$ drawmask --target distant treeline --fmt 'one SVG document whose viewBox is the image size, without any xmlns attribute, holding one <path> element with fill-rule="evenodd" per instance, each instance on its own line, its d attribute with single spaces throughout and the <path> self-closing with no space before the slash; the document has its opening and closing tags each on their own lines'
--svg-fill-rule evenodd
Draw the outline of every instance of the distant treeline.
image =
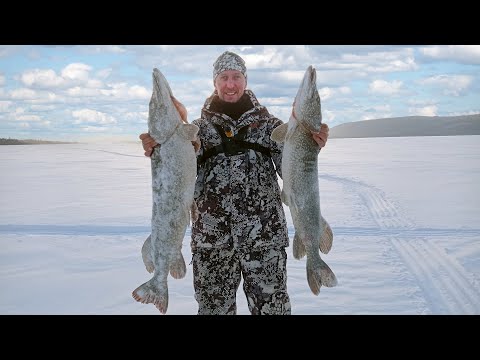
<svg viewBox="0 0 480 360">
<path fill-rule="evenodd" d="M 21 140 L 17 139 L 5 138 L 0 138 L 0 145 L 26 145 L 47 144 L 70 144 L 73 142 L 48 141 L 44 140 L 26 139 Z"/>
</svg>

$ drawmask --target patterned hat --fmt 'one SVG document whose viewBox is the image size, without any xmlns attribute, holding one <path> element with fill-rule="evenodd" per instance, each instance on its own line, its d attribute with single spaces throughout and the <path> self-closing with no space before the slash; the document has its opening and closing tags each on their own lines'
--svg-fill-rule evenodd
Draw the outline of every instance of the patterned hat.
<svg viewBox="0 0 480 360">
<path fill-rule="evenodd" d="M 240 56 L 234 53 L 229 51 L 225 51 L 224 53 L 219 56 L 213 65 L 214 69 L 213 70 L 213 77 L 214 83 L 217 76 L 222 72 L 228 70 L 235 70 L 239 71 L 247 78 L 245 62 Z"/>
</svg>

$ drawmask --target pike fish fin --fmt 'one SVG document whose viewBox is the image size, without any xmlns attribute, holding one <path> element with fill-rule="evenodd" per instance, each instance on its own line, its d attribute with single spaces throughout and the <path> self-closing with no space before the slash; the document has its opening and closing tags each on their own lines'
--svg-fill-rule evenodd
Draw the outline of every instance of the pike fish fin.
<svg viewBox="0 0 480 360">
<path fill-rule="evenodd" d="M 288 123 L 285 123 L 278 126 L 272 131 L 271 138 L 274 141 L 280 143 L 284 142 L 287 133 L 288 127 Z"/>
<path fill-rule="evenodd" d="M 292 248 L 292 250 L 294 258 L 298 260 L 302 259 L 306 254 L 306 251 L 305 246 L 303 242 L 297 234 L 296 232 L 293 239 Z"/>
<path fill-rule="evenodd" d="M 330 226 L 325 219 L 321 216 L 322 229 L 323 229 L 320 239 L 319 244 L 320 251 L 324 254 L 328 254 L 332 247 L 333 241 L 333 232 Z"/>
<path fill-rule="evenodd" d="M 178 133 L 180 137 L 184 138 L 186 140 L 192 141 L 196 141 L 197 139 L 197 134 L 199 129 L 197 125 L 191 124 L 181 124 L 178 129 Z"/>
<path fill-rule="evenodd" d="M 318 295 L 320 293 L 320 289 L 322 285 L 321 280 L 319 273 L 314 270 L 313 268 L 308 266 L 308 257 L 307 260 L 307 281 L 309 286 L 311 290 L 314 295 Z"/>
<path fill-rule="evenodd" d="M 169 271 L 172 277 L 176 279 L 180 279 L 185 277 L 186 273 L 186 264 L 182 253 L 180 250 L 172 260 L 170 264 Z"/>
<path fill-rule="evenodd" d="M 141 252 L 143 261 L 147 271 L 151 274 L 155 269 L 154 264 L 152 256 L 151 237 L 151 235 L 150 234 L 145 241 L 142 247 Z"/>
<path fill-rule="evenodd" d="M 144 304 L 153 303 L 162 314 L 166 313 L 168 306 L 168 288 L 165 283 L 161 290 L 155 285 L 155 280 L 151 279 L 138 287 L 132 292 L 132 297 L 137 301 Z"/>
<path fill-rule="evenodd" d="M 320 291 L 321 286 L 332 287 L 337 286 L 337 280 L 335 275 L 328 265 L 321 259 L 318 263 L 316 263 L 307 257 L 307 280 L 310 288 L 313 294 L 318 295 Z"/>
</svg>

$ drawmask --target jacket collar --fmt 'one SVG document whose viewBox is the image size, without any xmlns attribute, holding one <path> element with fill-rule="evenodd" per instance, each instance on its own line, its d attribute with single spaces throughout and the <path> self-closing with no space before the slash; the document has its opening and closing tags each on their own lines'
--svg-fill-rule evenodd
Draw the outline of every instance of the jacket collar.
<svg viewBox="0 0 480 360">
<path fill-rule="evenodd" d="M 215 91 L 209 98 L 207 98 L 202 109 L 202 117 L 206 118 L 213 122 L 221 125 L 225 123 L 233 128 L 239 128 L 250 124 L 256 121 L 262 112 L 267 112 L 266 108 L 260 104 L 254 93 L 250 90 L 246 89 L 245 93 L 249 98 L 253 106 L 253 107 L 240 116 L 238 120 L 234 120 L 227 115 L 213 111 L 212 112 L 211 106 L 214 99 L 219 97 Z"/>
</svg>

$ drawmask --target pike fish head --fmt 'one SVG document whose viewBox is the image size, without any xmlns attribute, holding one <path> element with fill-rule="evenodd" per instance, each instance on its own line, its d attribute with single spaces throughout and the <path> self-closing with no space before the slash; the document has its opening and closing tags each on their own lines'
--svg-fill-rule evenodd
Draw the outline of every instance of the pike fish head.
<svg viewBox="0 0 480 360">
<path fill-rule="evenodd" d="M 298 122 L 308 129 L 315 132 L 320 131 L 322 121 L 320 96 L 319 95 L 316 84 L 316 70 L 310 65 L 306 71 L 294 101 L 293 108 L 293 112 Z"/>
<path fill-rule="evenodd" d="M 149 105 L 149 111 L 148 126 L 150 135 L 156 140 L 159 140 L 167 134 L 171 134 L 182 121 L 180 115 L 173 102 L 172 98 L 173 94 L 167 80 L 161 72 L 155 67 L 152 74 L 153 82 L 153 90 Z"/>
</svg>

